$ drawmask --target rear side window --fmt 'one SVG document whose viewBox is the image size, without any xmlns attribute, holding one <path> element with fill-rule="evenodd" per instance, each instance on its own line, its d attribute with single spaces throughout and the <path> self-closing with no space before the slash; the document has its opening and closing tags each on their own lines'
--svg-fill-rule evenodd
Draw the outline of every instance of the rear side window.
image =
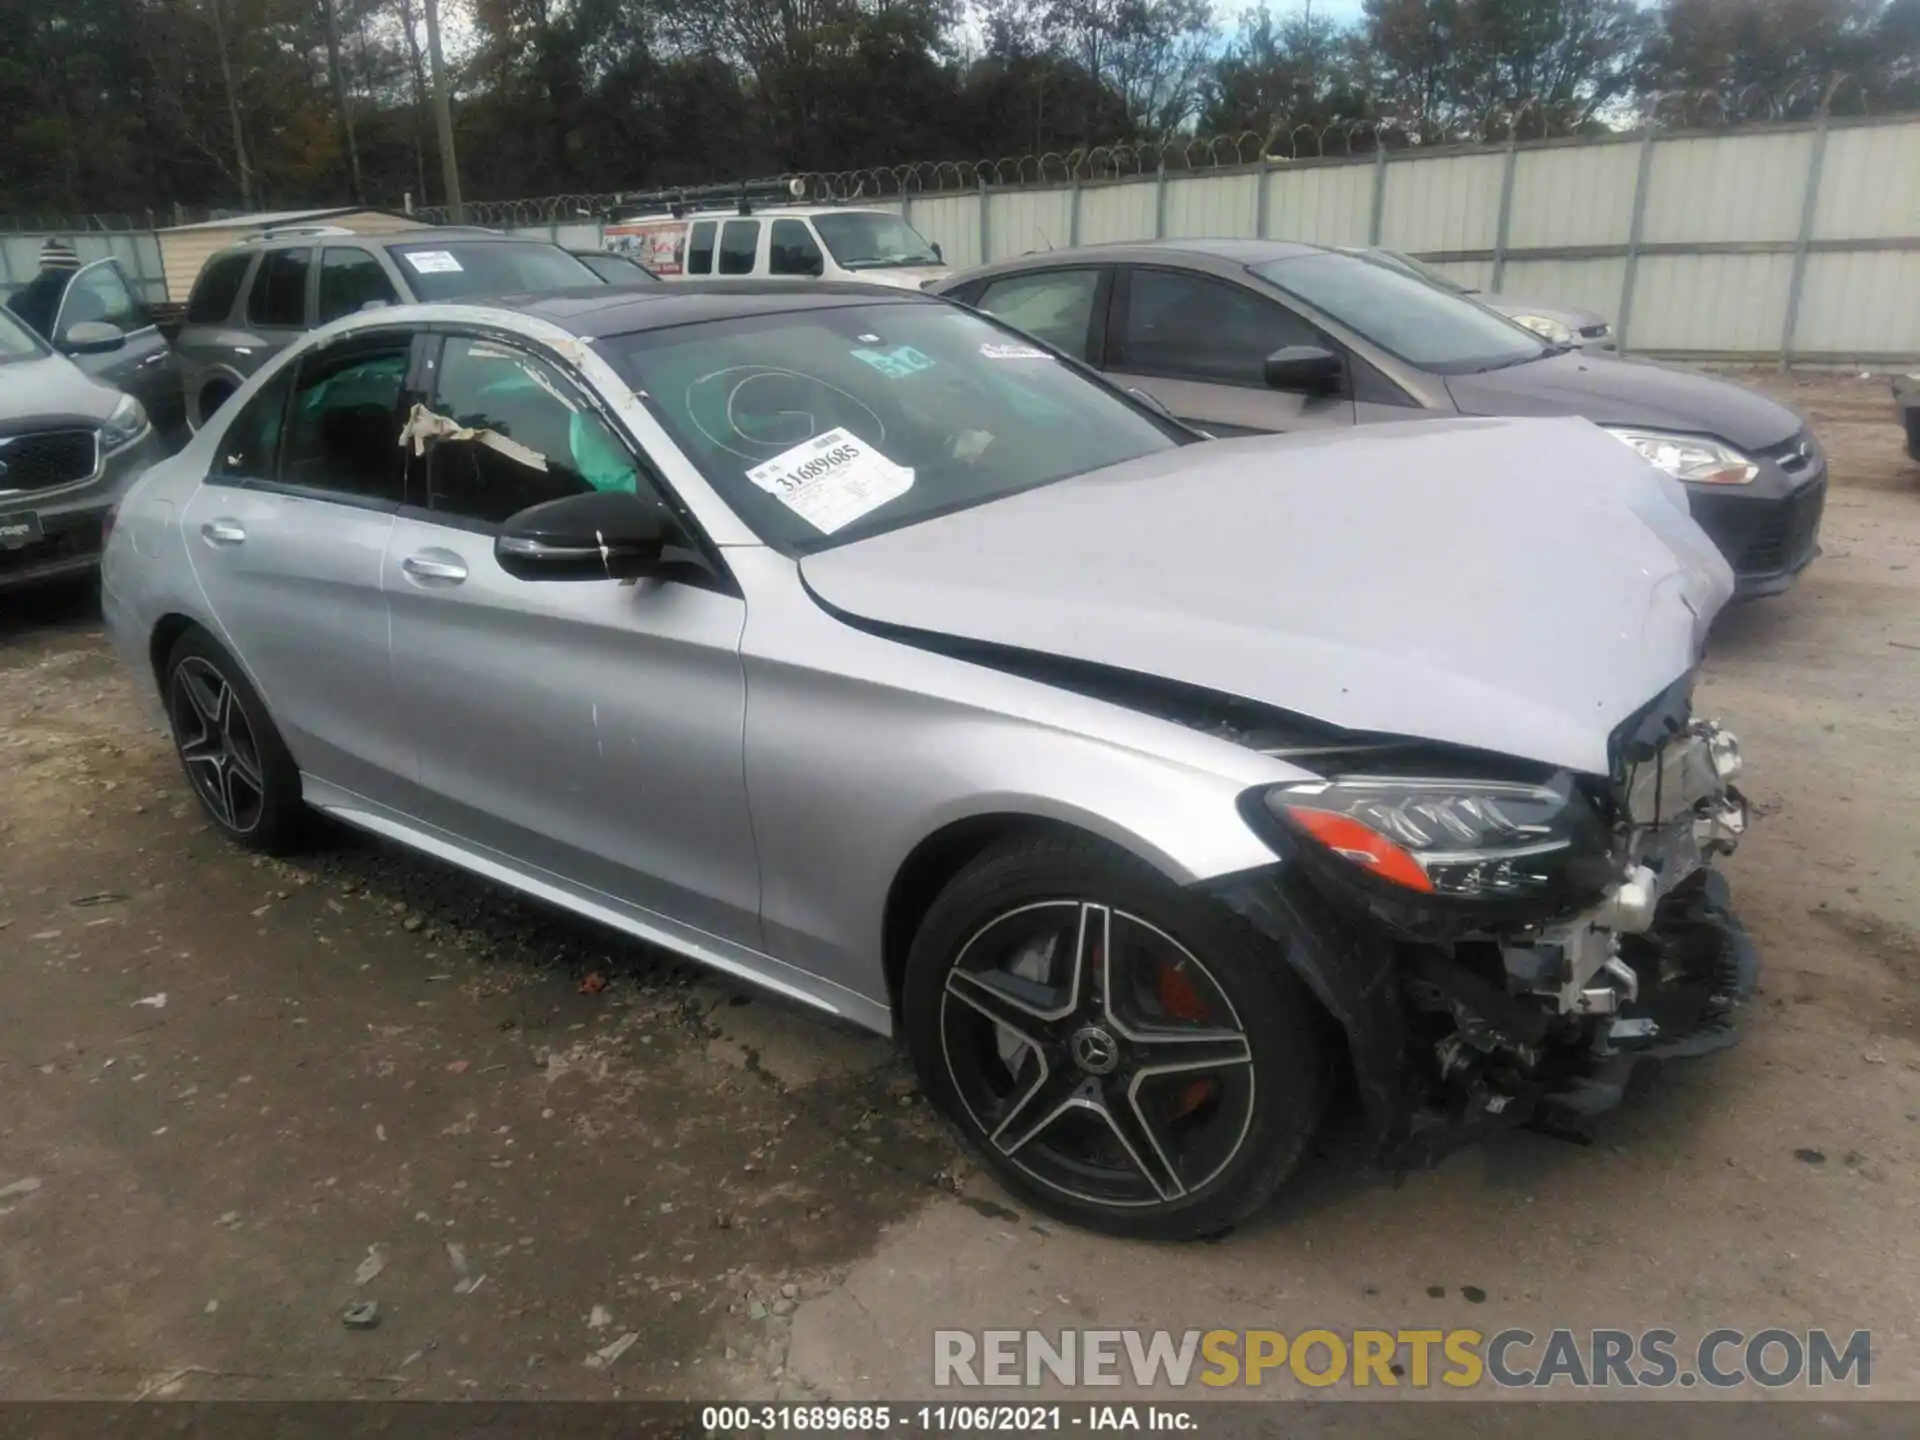
<svg viewBox="0 0 1920 1440">
<path fill-rule="evenodd" d="M 753 273 L 759 240 L 760 222 L 753 220 L 733 220 L 726 222 L 722 230 L 719 254 L 718 273 L 724 275 L 745 275 Z"/>
<path fill-rule="evenodd" d="M 279 479 L 284 484 L 367 499 L 400 502 L 404 475 L 399 404 L 408 366 L 409 341 L 400 335 L 342 350 L 332 346 L 304 358 L 288 415 Z"/>
<path fill-rule="evenodd" d="M 285 366 L 236 415 L 223 436 L 213 470 L 214 476 L 234 481 L 271 481 L 277 477 L 277 455 L 296 366 Z"/>
<path fill-rule="evenodd" d="M 253 284 L 248 306 L 248 320 L 253 325 L 300 328 L 304 326 L 306 285 L 312 250 L 303 248 L 270 252 L 265 255 Z"/>
<path fill-rule="evenodd" d="M 793 219 L 781 219 L 773 222 L 770 240 L 770 273 L 777 275 L 800 276 L 820 276 L 824 269 L 824 259 L 820 248 L 806 222 Z"/>
<path fill-rule="evenodd" d="M 204 267 L 191 293 L 185 315 L 185 322 L 195 324 L 215 324 L 225 321 L 231 313 L 252 256 L 245 254 L 232 254 L 216 258 Z"/>
<path fill-rule="evenodd" d="M 440 438 L 433 442 L 427 467 L 430 510 L 495 525 L 530 505 L 594 490 L 638 491 L 638 469 L 630 451 L 580 395 L 570 380 L 542 359 L 489 339 L 450 337 L 443 352 L 433 411 L 480 435 L 473 439 Z"/>
<path fill-rule="evenodd" d="M 317 323 L 322 324 L 355 312 L 371 303 L 398 304 L 398 297 L 378 259 L 366 249 L 349 246 L 329 246 L 322 253 L 318 300 Z"/>
<path fill-rule="evenodd" d="M 688 244 L 686 270 L 688 274 L 704 275 L 711 273 L 713 260 L 715 221 L 700 221 L 692 225 Z"/>
<path fill-rule="evenodd" d="M 1076 269 L 1015 276 L 990 283 L 978 300 L 978 308 L 1081 359 L 1087 358 L 1088 338 L 1099 274 L 1094 269 Z"/>
</svg>

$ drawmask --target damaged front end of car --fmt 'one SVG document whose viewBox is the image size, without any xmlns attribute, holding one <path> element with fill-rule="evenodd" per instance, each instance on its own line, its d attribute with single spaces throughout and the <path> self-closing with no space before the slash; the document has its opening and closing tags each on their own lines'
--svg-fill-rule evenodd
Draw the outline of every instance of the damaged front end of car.
<svg viewBox="0 0 1920 1440">
<path fill-rule="evenodd" d="M 1343 1028 L 1373 1140 L 1392 1164 L 1418 1167 L 1491 1130 L 1526 1125 L 1585 1141 L 1596 1116 L 1620 1101 L 1630 1071 L 1639 1060 L 1701 1054 L 1733 1041 L 1733 1013 L 1754 988 L 1758 958 L 1729 908 L 1726 883 L 1712 864 L 1735 848 L 1747 824 L 1746 803 L 1733 783 L 1742 763 L 1736 739 L 1717 723 L 1691 716 L 1691 680 L 1677 684 L 1614 731 L 1609 776 L 1589 776 L 1475 752 L 1393 739 L 1260 747 L 1317 777 L 1249 791 L 1242 810 L 1282 857 L 1275 869 L 1215 883 L 1215 893 L 1257 928 L 1289 945 L 1289 959 Z"/>
</svg>

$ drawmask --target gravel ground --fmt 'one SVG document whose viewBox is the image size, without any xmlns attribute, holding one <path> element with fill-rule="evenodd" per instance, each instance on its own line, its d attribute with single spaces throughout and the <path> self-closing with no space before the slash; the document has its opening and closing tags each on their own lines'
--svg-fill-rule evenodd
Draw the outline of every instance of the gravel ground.
<svg viewBox="0 0 1920 1440">
<path fill-rule="evenodd" d="M 1915 1201 L 1920 1152 L 1920 867 L 1920 469 L 1902 455 L 1881 380 L 1743 375 L 1806 411 L 1834 456 L 1824 555 L 1789 596 L 1731 612 L 1719 626 L 1702 701 L 1742 735 L 1759 822 L 1730 871 L 1768 967 L 1743 1046 L 1647 1077 L 1593 1149 L 1513 1134 L 1402 1183 L 1329 1162 L 1258 1223 L 1207 1247 L 1126 1246 L 1035 1222 L 957 1158 L 887 1045 L 717 984 L 637 946 L 439 866 L 340 831 L 293 863 L 249 859 L 208 832 L 162 737 L 148 729 L 83 591 L 0 599 L 0 1093 L 0 1397 L 326 1397 L 897 1396 L 927 1394 L 932 1325 L 1620 1325 L 1873 1327 L 1877 1393 L 1920 1396 L 1911 1299 L 1920 1283 Z M 344 1311 L 377 1301 L 377 1327 L 348 1329 Z"/>
</svg>

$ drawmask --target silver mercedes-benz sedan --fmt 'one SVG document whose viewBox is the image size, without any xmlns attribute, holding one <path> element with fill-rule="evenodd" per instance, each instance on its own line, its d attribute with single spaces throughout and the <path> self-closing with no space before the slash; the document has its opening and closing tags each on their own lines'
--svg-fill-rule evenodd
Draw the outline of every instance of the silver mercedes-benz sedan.
<svg viewBox="0 0 1920 1440">
<path fill-rule="evenodd" d="M 165 713 L 187 775 L 215 825 L 245 847 L 287 847 L 309 810 L 333 816 L 904 1042 L 926 1092 L 1008 1187 L 1049 1213 L 1117 1233 L 1175 1238 L 1216 1233 L 1251 1212 L 1289 1176 L 1331 1107 L 1392 1164 L 1412 1163 L 1501 1124 L 1582 1129 L 1639 1058 L 1724 1044 L 1755 967 L 1712 864 L 1744 827 L 1732 736 L 1690 712 L 1691 674 L 1731 576 L 1669 479 L 1585 420 L 1479 420 L 1207 443 L 1084 368 L 972 311 L 899 289 L 691 284 L 484 306 L 394 307 L 331 324 L 255 375 L 190 446 L 127 496 L 105 560 L 104 603 L 115 639 Z"/>
</svg>

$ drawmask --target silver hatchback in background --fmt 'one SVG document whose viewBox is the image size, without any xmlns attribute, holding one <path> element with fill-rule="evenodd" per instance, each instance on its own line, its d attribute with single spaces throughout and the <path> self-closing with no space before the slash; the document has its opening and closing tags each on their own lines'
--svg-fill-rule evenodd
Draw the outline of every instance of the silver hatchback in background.
<svg viewBox="0 0 1920 1440">
<path fill-rule="evenodd" d="M 102 570 L 107 623 L 145 693 L 161 701 L 189 782 L 215 824 L 242 846 L 286 847 L 309 807 L 904 1042 L 928 1096 L 1007 1186 L 1048 1212 L 1121 1235 L 1213 1235 L 1258 1207 L 1302 1161 L 1334 1089 L 1351 1092 L 1374 1152 L 1410 1164 L 1501 1125 L 1584 1129 L 1639 1059 L 1725 1045 L 1756 968 L 1714 866 L 1744 828 L 1733 737 L 1690 709 L 1702 640 L 1733 579 L 1672 481 L 1584 420 L 1465 420 L 1211 443 L 992 319 L 911 290 L 692 281 L 485 306 L 404 307 L 337 322 L 262 369 L 186 450 L 135 487 Z"/>
<path fill-rule="evenodd" d="M 187 302 L 184 323 L 174 341 L 190 422 L 196 429 L 261 365 L 312 329 L 361 310 L 411 302 L 463 300 L 487 296 L 540 293 L 603 284 L 601 276 L 559 245 L 475 228 L 423 227 L 382 234 L 359 234 L 336 226 L 308 225 L 272 229 L 212 255 L 202 268 Z"/>
</svg>

